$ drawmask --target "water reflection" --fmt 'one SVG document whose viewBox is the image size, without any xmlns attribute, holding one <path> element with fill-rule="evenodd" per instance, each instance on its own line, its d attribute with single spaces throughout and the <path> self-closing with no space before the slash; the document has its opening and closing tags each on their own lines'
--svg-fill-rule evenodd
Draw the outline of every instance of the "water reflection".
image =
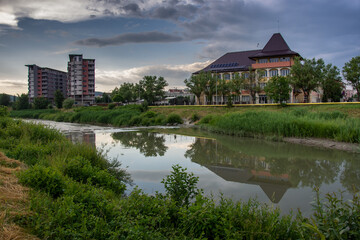
<svg viewBox="0 0 360 240">
<path fill-rule="evenodd" d="M 144 156 L 148 157 L 163 156 L 168 148 L 165 144 L 165 139 L 163 134 L 161 134 L 150 132 L 142 131 L 140 132 L 120 132 L 112 134 L 113 139 L 120 141 L 121 144 L 126 147 L 138 149 Z"/>
<path fill-rule="evenodd" d="M 185 152 L 184 157 L 189 159 L 193 162 L 205 167 L 218 176 L 228 182 L 235 182 L 259 186 L 269 199 L 274 203 L 279 203 L 289 188 L 298 189 L 306 187 L 320 187 L 325 184 L 327 185 L 336 183 L 340 180 L 343 187 L 349 191 L 359 187 L 360 179 L 360 164 L 358 160 L 359 155 L 338 151 L 310 148 L 305 146 L 252 139 L 231 137 L 218 135 L 214 135 L 213 138 L 195 138 L 193 142 L 188 146 Z M 163 156 L 168 149 L 165 134 L 143 131 L 138 132 L 124 132 L 112 134 L 112 137 L 121 143 L 125 147 L 138 149 L 145 157 L 156 156 Z"/>
<path fill-rule="evenodd" d="M 96 143 L 96 136 L 95 132 L 91 131 L 84 132 L 78 131 L 67 131 L 69 132 L 64 132 L 64 135 L 70 140 L 74 143 L 86 143 L 90 145 L 95 147 L 96 146 L 95 141 Z"/>
<path fill-rule="evenodd" d="M 289 188 L 310 187 L 316 186 L 320 187 L 322 183 L 328 184 L 334 182 L 339 173 L 343 161 L 334 160 L 332 155 L 327 155 L 324 151 L 313 149 L 311 154 L 308 148 L 303 149 L 299 146 L 246 139 L 228 138 L 218 137 L 216 140 L 197 138 L 186 152 L 185 157 L 189 158 L 193 161 L 206 167 L 217 175 L 227 181 L 258 185 L 273 203 L 278 203 Z"/>
</svg>

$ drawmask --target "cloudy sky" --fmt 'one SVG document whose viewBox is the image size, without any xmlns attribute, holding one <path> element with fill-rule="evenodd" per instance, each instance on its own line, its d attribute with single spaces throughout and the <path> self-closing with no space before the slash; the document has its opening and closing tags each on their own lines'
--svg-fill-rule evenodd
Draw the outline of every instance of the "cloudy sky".
<svg viewBox="0 0 360 240">
<path fill-rule="evenodd" d="M 0 93 L 18 94 L 27 92 L 27 69 L 24 64 L 34 64 L 66 71 L 68 54 L 81 53 L 86 58 L 96 58 L 96 91 L 108 91 L 124 82 L 137 82 L 145 75 L 163 76 L 171 86 L 183 86 L 184 79 L 189 77 L 191 73 L 200 69 L 227 52 L 258 49 L 264 46 L 273 33 L 280 32 L 292 50 L 299 52 L 305 58 L 323 58 L 326 62 L 341 67 L 354 56 L 360 55 L 360 0 L 210 0 L 50 0 L 0 0 Z"/>
</svg>

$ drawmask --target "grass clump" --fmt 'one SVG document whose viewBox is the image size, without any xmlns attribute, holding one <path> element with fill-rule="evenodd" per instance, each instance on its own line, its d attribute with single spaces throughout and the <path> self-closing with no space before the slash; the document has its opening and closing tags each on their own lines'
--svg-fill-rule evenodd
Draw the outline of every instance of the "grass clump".
<svg viewBox="0 0 360 240">
<path fill-rule="evenodd" d="M 173 113 L 174 114 L 169 114 L 167 118 L 166 119 L 166 123 L 170 125 L 181 124 L 183 123 L 183 121 L 181 117 L 180 116 L 180 115 Z"/>
</svg>

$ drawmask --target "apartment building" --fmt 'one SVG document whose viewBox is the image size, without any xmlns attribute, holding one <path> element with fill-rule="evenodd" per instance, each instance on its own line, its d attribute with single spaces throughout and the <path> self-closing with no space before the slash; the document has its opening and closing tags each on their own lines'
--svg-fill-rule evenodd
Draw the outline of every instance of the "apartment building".
<svg viewBox="0 0 360 240">
<path fill-rule="evenodd" d="M 84 59 L 82 54 L 70 54 L 69 57 L 68 68 L 68 72 L 67 93 L 68 97 L 75 100 L 75 105 L 91 105 L 95 103 L 95 59 Z"/>
<path fill-rule="evenodd" d="M 232 80 L 236 73 L 242 74 L 246 77 L 249 73 L 249 69 L 250 67 L 255 70 L 260 70 L 263 72 L 264 76 L 257 80 L 262 90 L 266 85 L 267 81 L 274 76 L 286 76 L 290 74 L 291 67 L 294 63 L 294 57 L 300 57 L 299 53 L 292 51 L 280 33 L 274 33 L 263 49 L 227 53 L 200 71 L 193 73 L 197 74 L 203 71 L 208 73 L 209 71 L 219 79 Z M 245 88 L 239 96 L 235 96 L 233 100 L 234 103 L 250 103 L 250 93 Z M 302 93 L 296 92 L 293 91 L 289 100 L 289 102 L 302 102 L 306 101 Z M 268 103 L 272 101 L 267 97 L 264 91 L 257 92 L 256 103 Z M 214 95 L 212 100 L 214 104 L 227 102 L 227 96 L 218 96 Z M 310 102 L 318 102 L 321 98 L 320 94 L 311 94 Z M 211 101 L 203 95 L 204 103 L 208 103 Z"/>
<path fill-rule="evenodd" d="M 54 95 L 56 90 L 60 90 L 63 94 L 65 98 L 67 93 L 66 91 L 67 81 L 67 73 L 62 71 L 57 70 L 45 67 L 41 67 L 34 64 L 31 65 L 25 65 L 28 69 L 28 84 L 29 102 L 33 102 L 34 98 L 39 97 L 43 97 L 47 99 L 52 102 L 54 101 Z"/>
</svg>

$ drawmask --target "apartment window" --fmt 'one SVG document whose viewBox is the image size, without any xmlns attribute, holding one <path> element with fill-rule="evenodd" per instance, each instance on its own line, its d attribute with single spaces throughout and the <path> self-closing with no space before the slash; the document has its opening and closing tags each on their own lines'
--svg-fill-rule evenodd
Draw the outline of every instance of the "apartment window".
<svg viewBox="0 0 360 240">
<path fill-rule="evenodd" d="M 249 78 L 249 73 L 244 73 L 244 78 L 247 79 Z"/>
<path fill-rule="evenodd" d="M 242 96 L 242 102 L 245 103 L 249 103 L 250 101 L 250 96 Z"/>
<path fill-rule="evenodd" d="M 279 62 L 279 58 L 270 58 L 270 62 L 272 63 L 275 62 Z"/>
<path fill-rule="evenodd" d="M 280 57 L 280 62 L 285 62 L 290 61 L 290 57 L 282 57 L 281 59 Z"/>
<path fill-rule="evenodd" d="M 270 70 L 270 77 L 277 76 L 278 76 L 278 70 Z"/>
<path fill-rule="evenodd" d="M 268 59 L 259 59 L 259 63 L 268 63 Z"/>
<path fill-rule="evenodd" d="M 223 77 L 224 80 L 230 80 L 230 74 L 224 74 Z"/>
<path fill-rule="evenodd" d="M 290 74 L 290 70 L 288 69 L 281 69 L 280 72 L 281 76 L 288 76 Z"/>
</svg>

